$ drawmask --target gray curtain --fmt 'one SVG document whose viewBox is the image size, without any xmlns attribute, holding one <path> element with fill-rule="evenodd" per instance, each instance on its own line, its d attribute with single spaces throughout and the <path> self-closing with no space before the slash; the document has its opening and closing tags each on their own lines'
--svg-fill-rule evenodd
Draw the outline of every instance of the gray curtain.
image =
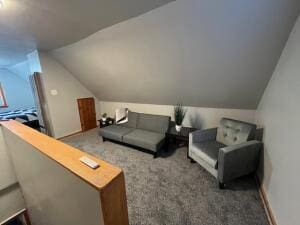
<svg viewBox="0 0 300 225">
<path fill-rule="evenodd" d="M 44 89 L 41 77 L 41 74 L 36 72 L 37 73 L 35 73 L 29 77 L 32 90 L 36 107 L 38 113 L 39 121 L 41 129 L 41 132 L 46 134 L 50 136 L 52 136 L 51 127 L 49 118 L 48 113 L 47 106 L 45 98 Z"/>
</svg>

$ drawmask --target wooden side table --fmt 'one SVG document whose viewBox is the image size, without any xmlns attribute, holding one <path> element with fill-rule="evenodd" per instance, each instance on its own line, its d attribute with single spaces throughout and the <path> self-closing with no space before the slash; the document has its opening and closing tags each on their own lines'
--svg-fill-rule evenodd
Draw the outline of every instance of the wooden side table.
<svg viewBox="0 0 300 225">
<path fill-rule="evenodd" d="M 99 124 L 100 129 L 101 128 L 114 124 L 114 119 L 112 118 L 107 118 L 104 122 L 102 119 L 98 120 Z"/>
<path fill-rule="evenodd" d="M 168 130 L 165 135 L 166 135 L 166 146 L 168 150 L 170 148 L 170 144 L 175 141 L 175 142 L 178 141 L 184 142 L 187 146 L 188 148 L 189 142 L 189 133 L 193 132 L 193 131 L 197 130 L 196 128 L 184 127 L 183 126 L 180 132 L 177 132 L 175 128 L 175 124 L 171 124 L 170 128 Z M 187 158 L 191 158 L 188 155 L 188 149 L 187 152 Z"/>
</svg>

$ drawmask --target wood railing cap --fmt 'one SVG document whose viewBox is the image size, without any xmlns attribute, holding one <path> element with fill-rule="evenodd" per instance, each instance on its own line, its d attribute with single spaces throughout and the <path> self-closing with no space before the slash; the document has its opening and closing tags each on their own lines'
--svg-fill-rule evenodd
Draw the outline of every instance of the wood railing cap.
<svg viewBox="0 0 300 225">
<path fill-rule="evenodd" d="M 14 120 L 10 120 L 8 121 L 0 121 L 0 125 L 1 125 L 20 138 L 26 142 L 31 145 L 37 150 L 56 162 L 92 186 L 99 190 L 100 190 L 107 186 L 110 182 L 123 173 L 121 169 L 106 162 L 102 160 L 64 143 L 41 133 Z M 78 160 L 83 156 L 87 156 L 98 163 L 100 167 L 94 170 L 85 165 Z M 22 152 L 22 149 L 18 150 Z"/>
</svg>

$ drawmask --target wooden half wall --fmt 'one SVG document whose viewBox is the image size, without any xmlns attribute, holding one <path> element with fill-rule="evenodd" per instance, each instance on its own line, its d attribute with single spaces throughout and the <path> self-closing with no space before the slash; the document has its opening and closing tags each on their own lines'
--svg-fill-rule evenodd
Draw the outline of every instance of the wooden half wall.
<svg viewBox="0 0 300 225">
<path fill-rule="evenodd" d="M 129 225 L 124 174 L 121 169 L 72 147 L 38 132 L 15 121 L 6 121 L 0 123 L 5 142 L 12 159 L 18 181 L 22 191 L 32 224 L 38 225 Z M 88 167 L 78 160 L 83 156 L 87 156 L 98 163 L 101 166 L 95 170 Z"/>
</svg>

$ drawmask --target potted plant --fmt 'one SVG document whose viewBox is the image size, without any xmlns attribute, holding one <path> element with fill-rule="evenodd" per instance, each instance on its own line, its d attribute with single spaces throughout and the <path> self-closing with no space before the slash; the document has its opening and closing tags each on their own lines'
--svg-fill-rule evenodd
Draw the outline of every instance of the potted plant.
<svg viewBox="0 0 300 225">
<path fill-rule="evenodd" d="M 106 121 L 107 117 L 107 113 L 103 113 L 102 116 L 101 120 L 102 118 L 102 121 Z"/>
<path fill-rule="evenodd" d="M 187 110 L 180 104 L 179 104 L 175 106 L 174 109 L 175 126 L 177 132 L 180 132 L 182 127 L 182 123 L 185 117 L 186 113 Z"/>
</svg>

